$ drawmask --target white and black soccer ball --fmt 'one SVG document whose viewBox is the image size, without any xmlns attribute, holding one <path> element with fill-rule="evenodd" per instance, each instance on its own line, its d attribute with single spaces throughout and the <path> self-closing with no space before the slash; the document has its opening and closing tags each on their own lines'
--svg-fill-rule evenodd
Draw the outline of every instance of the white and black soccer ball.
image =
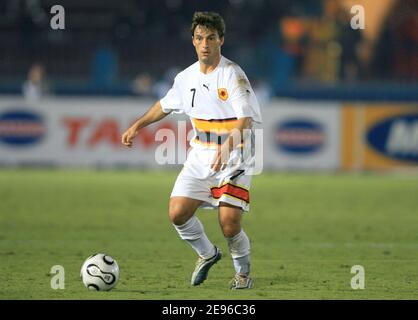
<svg viewBox="0 0 418 320">
<path fill-rule="evenodd" d="M 84 284 L 89 290 L 104 291 L 108 291 L 115 287 L 119 279 L 119 266 L 114 258 L 104 253 L 99 253 L 92 255 L 86 259 L 81 268 L 80 276 Z"/>
</svg>

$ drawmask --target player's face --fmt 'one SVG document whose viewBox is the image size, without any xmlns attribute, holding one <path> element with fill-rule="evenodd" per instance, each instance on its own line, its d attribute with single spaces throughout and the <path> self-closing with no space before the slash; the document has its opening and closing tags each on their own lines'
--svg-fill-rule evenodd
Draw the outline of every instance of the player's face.
<svg viewBox="0 0 418 320">
<path fill-rule="evenodd" d="M 216 30 L 209 29 L 199 25 L 194 30 L 193 40 L 193 44 L 196 50 L 197 55 L 199 60 L 205 64 L 209 65 L 214 63 L 218 59 L 220 55 L 221 47 L 224 42 L 224 37 L 220 38 Z"/>
</svg>

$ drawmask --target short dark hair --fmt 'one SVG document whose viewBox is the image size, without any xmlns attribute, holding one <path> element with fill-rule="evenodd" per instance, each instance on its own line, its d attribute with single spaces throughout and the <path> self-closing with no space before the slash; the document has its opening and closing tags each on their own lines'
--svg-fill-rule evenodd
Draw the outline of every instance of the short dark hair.
<svg viewBox="0 0 418 320">
<path fill-rule="evenodd" d="M 203 26 L 209 29 L 216 30 L 218 33 L 219 37 L 223 37 L 225 33 L 225 24 L 223 19 L 218 13 L 212 12 L 195 12 L 193 16 L 191 28 L 191 33 L 193 37 L 195 29 L 198 25 L 199 25 Z"/>
</svg>

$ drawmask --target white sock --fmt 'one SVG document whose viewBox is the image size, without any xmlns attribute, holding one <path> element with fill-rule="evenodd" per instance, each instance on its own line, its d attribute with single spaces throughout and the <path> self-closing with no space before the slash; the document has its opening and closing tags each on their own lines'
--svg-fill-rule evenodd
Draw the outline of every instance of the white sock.
<svg viewBox="0 0 418 320">
<path fill-rule="evenodd" d="M 197 253 L 201 257 L 205 259 L 212 258 L 215 254 L 215 248 L 213 244 L 209 240 L 204 231 L 203 225 L 194 214 L 187 222 L 182 225 L 177 225 L 173 224 L 178 233 L 182 239 L 188 242 Z"/>
<path fill-rule="evenodd" d="M 233 237 L 227 239 L 229 249 L 233 260 L 235 271 L 238 273 L 248 275 L 250 272 L 250 244 L 249 239 L 245 232 L 242 229 L 238 234 Z"/>
</svg>

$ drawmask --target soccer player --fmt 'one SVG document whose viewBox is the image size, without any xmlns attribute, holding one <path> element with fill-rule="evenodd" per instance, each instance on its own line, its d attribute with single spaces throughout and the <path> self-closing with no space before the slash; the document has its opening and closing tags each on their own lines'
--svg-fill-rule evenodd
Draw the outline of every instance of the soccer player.
<svg viewBox="0 0 418 320">
<path fill-rule="evenodd" d="M 225 25 L 221 15 L 211 12 L 194 12 L 191 28 L 192 42 L 196 50 L 198 61 L 179 73 L 175 78 L 173 86 L 163 98 L 157 102 L 122 135 L 122 143 L 130 148 L 138 130 L 165 117 L 172 112 L 188 114 L 194 128 L 194 138 L 190 141 L 191 148 L 182 170 L 178 176 L 172 191 L 169 204 L 169 218 L 182 239 L 188 242 L 198 255 L 197 263 L 191 278 L 191 285 L 199 285 L 206 279 L 210 268 L 221 259 L 222 253 L 208 238 L 201 223 L 194 213 L 199 208 L 218 208 L 219 223 L 227 242 L 236 273 L 230 284 L 230 289 L 240 289 L 251 288 L 253 284 L 250 274 L 250 241 L 241 226 L 242 213 L 249 210 L 249 192 L 251 177 L 249 165 L 254 158 L 252 142 L 254 137 L 253 122 L 261 124 L 260 108 L 252 88 L 243 70 L 236 64 L 221 55 L 221 47 L 224 43 Z"/>
</svg>

